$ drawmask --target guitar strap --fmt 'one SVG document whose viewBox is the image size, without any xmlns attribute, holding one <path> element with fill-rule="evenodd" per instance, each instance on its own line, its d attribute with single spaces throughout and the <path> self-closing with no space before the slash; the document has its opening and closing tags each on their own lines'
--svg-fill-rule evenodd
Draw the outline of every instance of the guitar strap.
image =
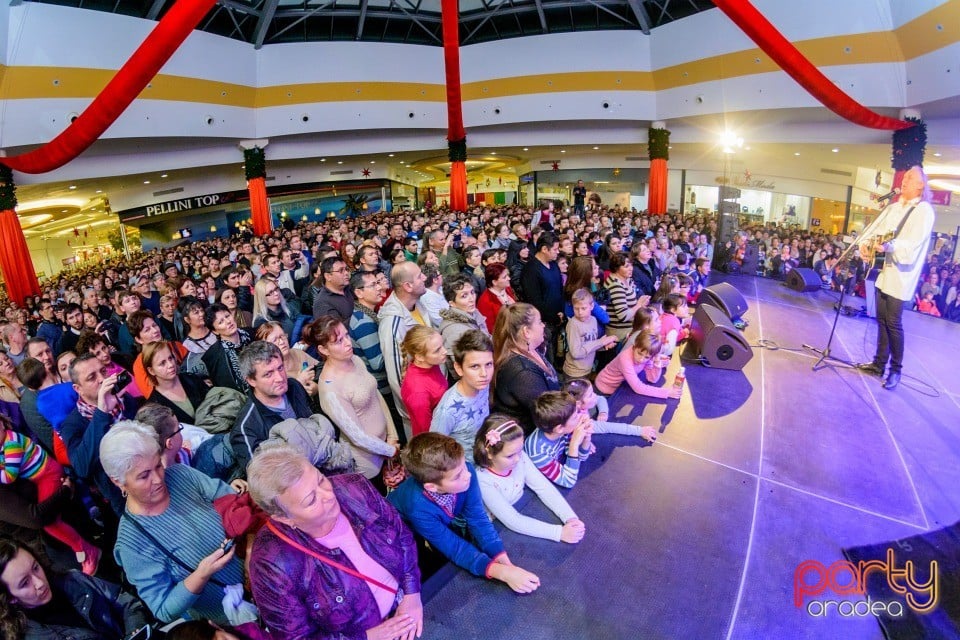
<svg viewBox="0 0 960 640">
<path fill-rule="evenodd" d="M 909 217 L 913 211 L 916 207 L 916 205 L 912 205 L 908 210 L 898 225 L 894 235 L 894 239 L 898 238 L 902 231 Z"/>
</svg>

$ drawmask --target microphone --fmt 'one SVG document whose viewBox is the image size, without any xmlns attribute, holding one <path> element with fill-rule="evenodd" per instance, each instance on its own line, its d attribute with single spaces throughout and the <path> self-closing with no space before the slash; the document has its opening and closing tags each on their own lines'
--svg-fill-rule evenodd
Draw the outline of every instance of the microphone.
<svg viewBox="0 0 960 640">
<path fill-rule="evenodd" d="M 889 192 L 885 194 L 875 197 L 878 202 L 891 199 L 895 197 L 901 193 L 901 188 L 894 188 Z"/>
</svg>

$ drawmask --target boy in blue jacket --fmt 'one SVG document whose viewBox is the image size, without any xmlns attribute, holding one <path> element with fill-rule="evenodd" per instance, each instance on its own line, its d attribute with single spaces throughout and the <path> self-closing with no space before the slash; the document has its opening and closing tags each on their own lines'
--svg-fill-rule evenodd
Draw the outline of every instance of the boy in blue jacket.
<svg viewBox="0 0 960 640">
<path fill-rule="evenodd" d="M 403 461 L 409 477 L 387 496 L 407 523 L 435 549 L 457 565 L 476 575 L 504 582 L 517 593 L 531 593 L 539 587 L 540 581 L 536 575 L 512 564 L 505 551 L 500 537 L 484 510 L 478 480 L 473 466 L 466 462 L 462 446 L 451 437 L 433 432 L 419 434 L 411 440 L 403 454 Z M 463 533 L 468 533 L 471 539 L 466 539 Z"/>
</svg>

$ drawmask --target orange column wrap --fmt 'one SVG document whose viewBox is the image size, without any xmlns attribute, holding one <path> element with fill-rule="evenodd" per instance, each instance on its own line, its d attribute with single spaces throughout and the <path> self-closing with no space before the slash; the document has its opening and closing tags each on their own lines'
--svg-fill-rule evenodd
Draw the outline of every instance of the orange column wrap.
<svg viewBox="0 0 960 640">
<path fill-rule="evenodd" d="M 654 214 L 662 214 L 666 213 L 667 196 L 667 162 L 665 158 L 651 159 L 649 178 L 648 209 L 649 213 Z"/>
<path fill-rule="evenodd" d="M 8 297 L 21 305 L 27 295 L 40 295 L 40 288 L 38 280 L 19 220 L 14 210 L 7 209 L 0 212 L 0 268 L 5 279 Z"/>
<path fill-rule="evenodd" d="M 467 210 L 467 179 L 465 162 L 457 161 L 451 162 L 450 187 L 450 210 L 464 212 Z"/>
<path fill-rule="evenodd" d="M 270 210 L 265 185 L 265 177 L 250 178 L 247 183 L 250 198 L 251 212 L 251 216 L 254 235 L 259 236 L 271 233 L 272 228 Z"/>
</svg>

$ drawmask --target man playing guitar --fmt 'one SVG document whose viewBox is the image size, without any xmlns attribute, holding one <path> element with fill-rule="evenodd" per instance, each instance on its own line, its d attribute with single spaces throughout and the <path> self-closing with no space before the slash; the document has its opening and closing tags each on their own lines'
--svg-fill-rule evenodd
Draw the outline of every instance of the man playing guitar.
<svg viewBox="0 0 960 640">
<path fill-rule="evenodd" d="M 904 350 L 902 319 L 903 305 L 912 299 L 919 279 L 934 223 L 934 211 L 929 202 L 930 198 L 926 175 L 918 165 L 905 172 L 898 201 L 889 205 L 877 227 L 877 235 L 891 237 L 885 242 L 878 242 L 873 249 L 884 254 L 883 266 L 876 282 L 878 332 L 876 354 L 872 361 L 858 365 L 860 370 L 882 378 L 889 359 L 890 369 L 883 386 L 888 390 L 894 390 L 900 383 Z"/>
</svg>

